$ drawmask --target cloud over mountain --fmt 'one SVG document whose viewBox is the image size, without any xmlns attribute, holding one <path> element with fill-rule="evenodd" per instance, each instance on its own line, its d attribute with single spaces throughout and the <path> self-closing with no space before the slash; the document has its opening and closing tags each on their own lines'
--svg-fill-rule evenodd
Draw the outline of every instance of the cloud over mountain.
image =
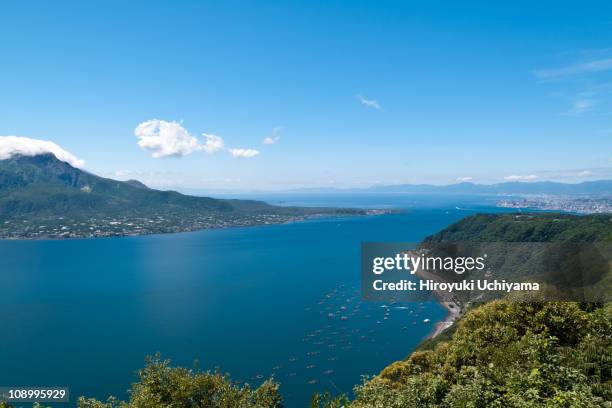
<svg viewBox="0 0 612 408">
<path fill-rule="evenodd" d="M 538 179 L 537 175 L 530 174 L 532 175 L 511 175 L 503 177 L 504 180 L 509 181 L 526 181 Z"/>
<path fill-rule="evenodd" d="M 0 136 L 0 160 L 4 160 L 10 158 L 15 155 L 30 156 L 35 156 L 41 154 L 50 153 L 54 154 L 57 159 L 68 163 L 74 167 L 84 168 L 85 162 L 59 146 L 54 142 L 17 136 Z"/>
</svg>

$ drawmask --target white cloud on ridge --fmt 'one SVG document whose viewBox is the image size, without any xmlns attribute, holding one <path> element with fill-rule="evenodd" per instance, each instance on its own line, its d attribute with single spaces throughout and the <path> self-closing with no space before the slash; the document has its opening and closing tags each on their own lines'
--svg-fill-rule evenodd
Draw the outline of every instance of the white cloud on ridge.
<svg viewBox="0 0 612 408">
<path fill-rule="evenodd" d="M 232 149 L 229 149 L 230 154 L 235 158 L 251 158 L 256 156 L 260 154 L 261 153 L 257 150 L 248 148 L 236 148 Z"/>
<path fill-rule="evenodd" d="M 538 179 L 537 175 L 530 174 L 532 175 L 511 175 L 503 177 L 504 180 L 509 181 L 526 181 Z"/>
<path fill-rule="evenodd" d="M 138 145 L 142 148 L 151 152 L 153 157 L 157 158 L 168 157 L 180 157 L 185 156 L 200 150 L 212 153 L 222 150 L 224 147 L 224 142 L 221 137 L 211 134 L 203 134 L 206 142 L 202 142 L 192 135 L 178 122 L 153 119 L 141 123 L 135 128 L 134 133 L 139 140 Z"/>
<path fill-rule="evenodd" d="M 55 155 L 57 159 L 68 163 L 74 167 L 84 168 L 85 162 L 59 146 L 53 142 L 25 137 L 15 136 L 0 136 L 0 160 L 4 160 L 10 158 L 15 155 L 31 156 L 35 156 L 40 154 L 51 153 Z"/>
<path fill-rule="evenodd" d="M 361 95 L 357 95 L 357 98 L 360 103 L 365 106 L 369 108 L 373 108 L 378 110 L 382 109 L 381 105 L 375 100 L 371 100 L 367 99 Z"/>
</svg>

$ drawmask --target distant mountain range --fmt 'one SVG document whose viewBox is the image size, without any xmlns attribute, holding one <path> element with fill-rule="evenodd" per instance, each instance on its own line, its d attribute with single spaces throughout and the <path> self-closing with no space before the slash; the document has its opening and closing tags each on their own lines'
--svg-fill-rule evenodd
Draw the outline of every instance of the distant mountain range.
<svg viewBox="0 0 612 408">
<path fill-rule="evenodd" d="M 598 181 L 590 181 L 574 184 L 563 183 L 547 181 L 537 182 L 508 182 L 489 185 L 476 184 L 467 182 L 443 186 L 427 185 L 413 185 L 407 184 L 401 185 L 381 186 L 369 187 L 367 191 L 386 192 L 421 193 L 442 193 L 465 194 L 549 194 L 553 195 L 564 194 L 612 194 L 612 180 L 600 180 Z"/>
<path fill-rule="evenodd" d="M 123 182 L 100 177 L 72 166 L 49 153 L 33 156 L 16 156 L 0 161 L 0 237 L 23 238 L 48 237 L 68 237 L 125 235 L 185 231 L 198 229 L 287 222 L 296 219 L 321 215 L 360 214 L 366 211 L 349 209 L 281 207 L 271 205 L 261 201 L 220 199 L 190 196 L 173 191 L 163 191 L 152 189 L 137 180 Z"/>
<path fill-rule="evenodd" d="M 394 193 L 417 194 L 467 194 L 507 195 L 534 194 L 563 195 L 597 195 L 612 196 L 612 180 L 599 180 L 573 184 L 547 181 L 535 182 L 507 182 L 487 185 L 467 182 L 447 185 L 415 184 L 380 185 L 364 188 L 343 188 L 325 187 L 303 188 L 270 191 L 260 190 L 228 190 L 218 189 L 214 190 L 202 189 L 181 189 L 181 191 L 194 195 L 211 194 L 221 195 L 226 194 L 235 195 L 246 194 L 260 195 L 287 194 L 334 194 L 349 193 L 353 194 L 366 193 Z"/>
</svg>

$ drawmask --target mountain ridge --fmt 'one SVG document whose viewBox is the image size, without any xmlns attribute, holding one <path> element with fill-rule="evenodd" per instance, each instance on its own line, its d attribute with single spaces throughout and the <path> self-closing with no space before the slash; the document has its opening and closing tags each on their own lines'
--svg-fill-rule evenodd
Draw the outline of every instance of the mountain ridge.
<svg viewBox="0 0 612 408">
<path fill-rule="evenodd" d="M 219 194 L 334 194 L 385 193 L 426 194 L 476 194 L 501 195 L 524 194 L 577 195 L 597 195 L 612 196 L 612 180 L 603 179 L 592 181 L 586 181 L 578 183 L 565 183 L 550 181 L 524 182 L 515 181 L 490 184 L 481 184 L 466 182 L 444 185 L 422 184 L 410 184 L 376 185 L 368 187 L 358 188 L 320 187 L 297 188 L 280 190 L 236 190 L 185 188 L 179 190 L 193 194 L 208 194 L 212 192 Z"/>
<path fill-rule="evenodd" d="M 175 191 L 164 191 L 152 189 L 140 182 L 133 180 L 126 182 L 101 177 L 75 167 L 58 159 L 51 153 L 32 156 L 16 155 L 0 162 L 0 238 L 20 238 L 75 237 L 125 235 L 189 231 L 200 229 L 282 223 L 313 216 L 330 215 L 360 215 L 366 212 L 362 210 L 323 208 L 277 207 L 261 201 L 247 200 L 231 200 L 185 195 Z"/>
</svg>

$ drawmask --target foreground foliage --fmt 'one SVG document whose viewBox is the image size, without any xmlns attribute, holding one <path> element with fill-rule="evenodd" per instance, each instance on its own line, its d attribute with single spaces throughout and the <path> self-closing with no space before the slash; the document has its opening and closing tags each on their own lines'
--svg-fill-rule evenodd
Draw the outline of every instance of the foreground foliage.
<svg viewBox="0 0 612 408">
<path fill-rule="evenodd" d="M 451 340 L 438 344 L 434 350 L 416 351 L 407 360 L 394 363 L 382 371 L 380 375 L 356 387 L 356 398 L 351 404 L 343 403 L 344 407 L 360 408 L 455 407 L 508 407 L 512 408 L 545 407 L 563 408 L 612 407 L 612 305 L 583 305 L 567 302 L 554 302 L 541 304 L 506 301 L 488 303 L 467 313 L 461 321 Z M 339 407 L 338 400 L 320 398 L 310 406 L 328 408 Z"/>
<path fill-rule="evenodd" d="M 226 376 L 221 374 L 170 366 L 170 360 L 162 360 L 158 356 L 147 359 L 146 367 L 139 371 L 139 381 L 132 385 L 129 401 L 125 402 L 112 397 L 105 402 L 81 397 L 78 402 L 78 408 L 252 408 L 278 408 L 282 407 L 278 384 L 271 380 L 265 381 L 260 387 L 253 389 L 247 385 L 241 385 L 234 383 Z"/>
</svg>

